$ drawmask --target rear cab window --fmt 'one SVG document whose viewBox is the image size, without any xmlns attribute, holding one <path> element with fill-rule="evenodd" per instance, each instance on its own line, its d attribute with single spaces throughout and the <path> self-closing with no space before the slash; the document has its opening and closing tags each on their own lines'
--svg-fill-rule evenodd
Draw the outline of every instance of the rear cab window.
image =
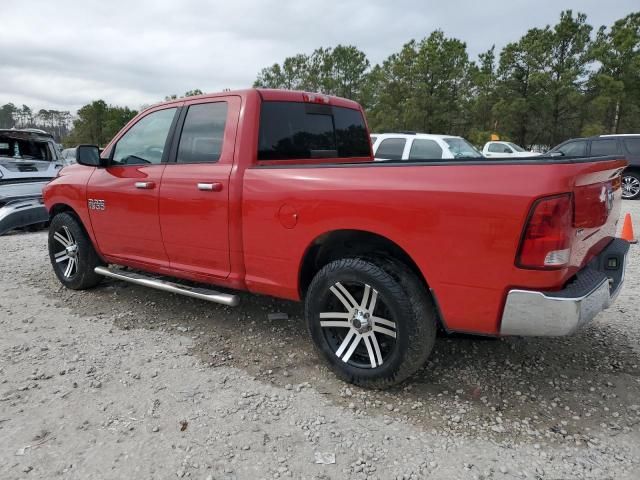
<svg viewBox="0 0 640 480">
<path fill-rule="evenodd" d="M 263 101 L 261 108 L 261 112 L 258 147 L 258 161 L 289 160 L 307 160 L 329 158 L 345 159 L 350 158 L 369 158 L 371 150 L 370 138 L 361 111 L 349 108 L 322 104 L 285 101 Z"/>
</svg>

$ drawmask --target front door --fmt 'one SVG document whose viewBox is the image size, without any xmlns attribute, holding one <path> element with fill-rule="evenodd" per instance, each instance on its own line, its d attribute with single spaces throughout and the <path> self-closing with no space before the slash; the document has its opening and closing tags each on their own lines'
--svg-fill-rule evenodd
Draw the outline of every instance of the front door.
<svg viewBox="0 0 640 480">
<path fill-rule="evenodd" d="M 229 180 L 233 165 L 236 132 L 241 102 L 240 97 L 231 96 L 213 99 L 186 101 L 177 127 L 171 161 L 166 166 L 161 183 L 159 203 L 160 225 L 165 248 L 172 268 L 219 278 L 228 277 L 230 270 L 229 230 Z"/>
<path fill-rule="evenodd" d="M 87 187 L 87 198 L 92 226 L 100 251 L 107 256 L 152 265 L 168 265 L 168 259 L 163 245 L 158 215 L 158 195 L 162 176 L 168 156 L 168 140 L 178 108 L 172 107 L 151 111 L 142 117 L 123 134 L 112 148 L 108 167 L 96 169 L 89 180 Z"/>
</svg>

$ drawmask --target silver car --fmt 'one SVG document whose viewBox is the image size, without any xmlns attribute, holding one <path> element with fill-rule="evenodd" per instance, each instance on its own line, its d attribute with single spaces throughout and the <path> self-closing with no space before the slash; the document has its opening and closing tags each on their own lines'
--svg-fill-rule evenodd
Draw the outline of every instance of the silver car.
<svg viewBox="0 0 640 480">
<path fill-rule="evenodd" d="M 14 229 L 42 224 L 48 221 L 48 214 L 42 202 L 42 187 L 57 175 L 63 164 L 52 136 L 42 130 L 30 129 L 0 129 L 0 235 Z"/>
</svg>

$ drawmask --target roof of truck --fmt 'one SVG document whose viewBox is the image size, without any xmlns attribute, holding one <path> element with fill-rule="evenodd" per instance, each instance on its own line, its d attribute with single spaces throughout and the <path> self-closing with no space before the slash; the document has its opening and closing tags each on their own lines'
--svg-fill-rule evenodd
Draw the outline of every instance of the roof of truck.
<svg viewBox="0 0 640 480">
<path fill-rule="evenodd" d="M 260 88 L 250 88 L 252 89 L 229 90 L 218 92 L 207 93 L 200 95 L 179 98 L 154 104 L 145 109 L 156 108 L 162 105 L 168 105 L 177 104 L 188 101 L 229 96 L 237 96 L 246 97 L 257 93 L 263 101 L 287 101 L 317 103 L 321 104 L 328 102 L 329 105 L 356 109 L 362 108 L 357 102 L 345 98 L 314 92 L 308 92 L 297 90 L 271 89 Z M 324 101 L 305 100 L 305 95 Z"/>
</svg>

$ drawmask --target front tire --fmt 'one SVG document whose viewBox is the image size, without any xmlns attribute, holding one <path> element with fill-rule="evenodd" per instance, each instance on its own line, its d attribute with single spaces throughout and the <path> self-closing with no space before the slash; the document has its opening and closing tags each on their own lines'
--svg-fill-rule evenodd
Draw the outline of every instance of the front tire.
<svg viewBox="0 0 640 480">
<path fill-rule="evenodd" d="M 94 272 L 94 268 L 103 264 L 92 243 L 82 226 L 75 216 L 65 212 L 55 216 L 51 222 L 48 237 L 48 247 L 50 259 L 55 273 L 61 283 L 69 289 L 80 290 L 91 288 L 100 283 L 102 277 Z"/>
<path fill-rule="evenodd" d="M 305 313 L 308 329 L 317 351 L 337 376 L 350 383 L 369 388 L 386 388 L 402 382 L 422 367 L 432 350 L 436 335 L 436 309 L 424 286 L 405 265 L 383 258 L 346 258 L 330 262 L 316 274 L 307 292 L 305 300 Z"/>
<path fill-rule="evenodd" d="M 633 200 L 640 198 L 640 173 L 633 171 L 628 171 L 622 173 L 622 190 L 623 188 L 622 199 Z"/>
</svg>

